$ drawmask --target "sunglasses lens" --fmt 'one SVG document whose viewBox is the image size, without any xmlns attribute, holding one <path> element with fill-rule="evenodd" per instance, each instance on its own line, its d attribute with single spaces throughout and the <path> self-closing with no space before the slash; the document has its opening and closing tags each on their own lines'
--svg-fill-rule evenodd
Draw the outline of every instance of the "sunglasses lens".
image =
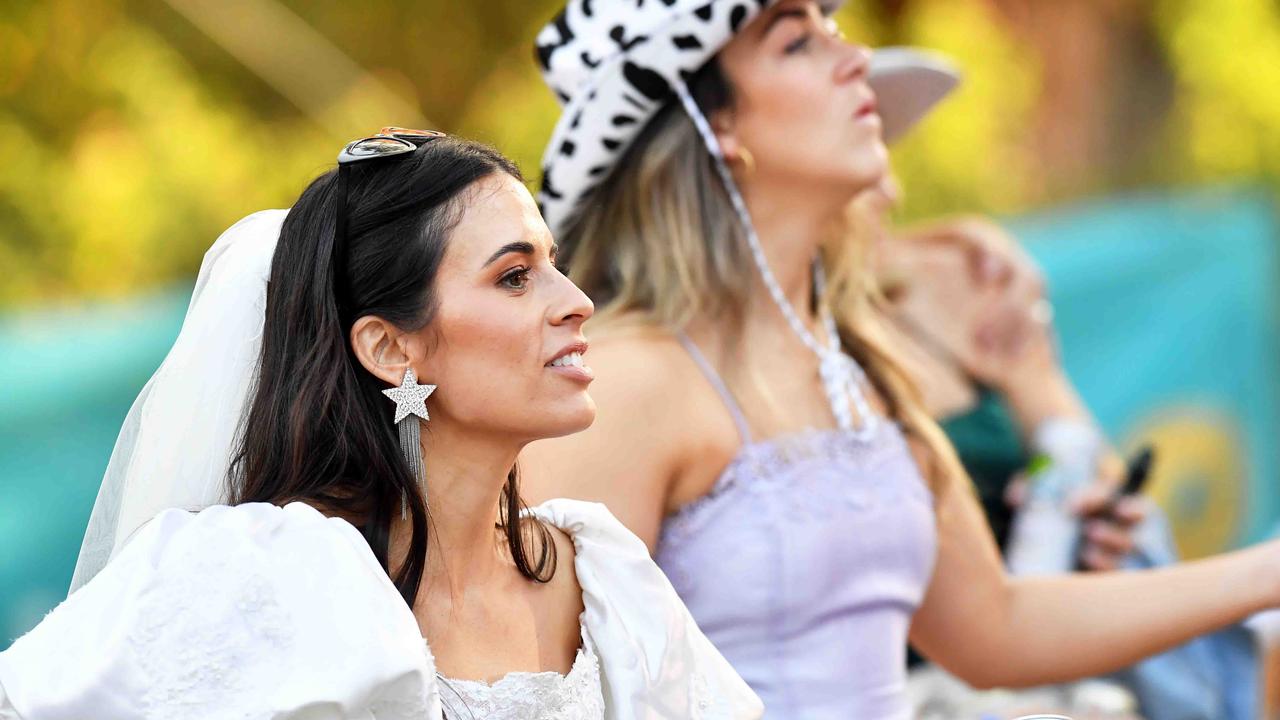
<svg viewBox="0 0 1280 720">
<path fill-rule="evenodd" d="M 371 137 L 351 143 L 343 151 L 339 158 L 340 162 L 350 162 L 370 158 L 394 155 L 413 151 L 416 147 L 413 143 L 392 137 Z"/>
<path fill-rule="evenodd" d="M 418 146 L 436 138 L 444 137 L 445 133 L 433 130 L 421 130 L 390 126 L 382 128 L 378 135 L 390 136 L 411 142 Z"/>
</svg>

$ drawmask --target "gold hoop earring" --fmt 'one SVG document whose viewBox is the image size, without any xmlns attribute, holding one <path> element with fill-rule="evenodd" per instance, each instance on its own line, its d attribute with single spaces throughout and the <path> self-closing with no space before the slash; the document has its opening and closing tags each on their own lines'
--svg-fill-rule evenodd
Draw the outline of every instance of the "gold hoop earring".
<svg viewBox="0 0 1280 720">
<path fill-rule="evenodd" d="M 743 163 L 744 169 L 747 174 L 753 174 L 755 171 L 755 163 L 754 158 L 750 151 L 745 147 L 740 147 L 738 151 L 738 159 Z"/>
</svg>

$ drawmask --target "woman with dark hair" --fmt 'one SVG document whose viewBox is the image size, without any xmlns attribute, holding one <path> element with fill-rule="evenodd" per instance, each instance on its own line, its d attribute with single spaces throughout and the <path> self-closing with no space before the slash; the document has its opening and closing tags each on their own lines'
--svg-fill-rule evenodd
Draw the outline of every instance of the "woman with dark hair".
<svg viewBox="0 0 1280 720">
<path fill-rule="evenodd" d="M 252 214 L 223 235 L 207 254 L 181 335 L 127 418 L 91 520 L 70 598 L 0 657 L 0 718 L 424 718 L 453 717 L 528 718 L 755 717 L 760 703 L 698 630 L 641 543 L 600 506 L 559 499 L 528 510 L 521 505 L 514 460 L 528 441 L 582 431 L 595 417 L 581 325 L 593 313 L 590 301 L 555 268 L 555 245 L 515 165 L 488 147 L 430 132 L 390 128 L 345 147 L 336 168 L 310 184 L 291 210 Z"/>
<path fill-rule="evenodd" d="M 843 39 L 830 17 L 841 0 L 572 0 L 538 36 L 538 61 L 564 109 L 545 151 L 541 203 L 573 280 L 601 307 L 591 326 L 599 419 L 583 434 L 531 444 L 525 460 L 534 494 L 602 500 L 646 542 L 707 635 L 759 693 L 771 718 L 910 718 L 905 690 L 907 639 L 931 659 L 976 686 L 1025 686 L 1107 672 L 1280 602 L 1280 544 L 1273 543 L 1158 571 L 1024 578 L 1009 578 L 957 454 L 928 412 L 887 335 L 864 246 L 849 214 L 852 201 L 883 183 L 889 164 L 884 140 L 904 127 L 878 111 L 874 54 Z"/>
</svg>

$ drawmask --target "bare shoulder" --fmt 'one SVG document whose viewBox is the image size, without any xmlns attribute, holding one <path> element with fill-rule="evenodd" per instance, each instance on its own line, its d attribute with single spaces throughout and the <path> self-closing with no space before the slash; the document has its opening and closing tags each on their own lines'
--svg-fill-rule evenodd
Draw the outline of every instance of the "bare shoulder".
<svg viewBox="0 0 1280 720">
<path fill-rule="evenodd" d="M 544 522 L 552 542 L 555 553 L 555 572 L 551 580 L 552 585 L 560 588 L 578 598 L 580 603 L 581 588 L 577 580 L 575 567 L 576 551 L 572 538 L 563 530 Z"/>
<path fill-rule="evenodd" d="M 546 594 L 553 598 L 556 606 L 581 606 L 581 588 L 577 580 L 575 564 L 576 548 L 571 535 L 551 522 L 537 517 L 531 513 L 522 518 L 522 531 L 527 543 L 532 541 L 531 545 L 526 545 L 527 559 L 532 569 L 537 571 L 542 560 L 547 563 L 539 574 L 546 581 L 533 584 L 537 592 Z M 578 607 L 574 612 L 574 618 L 582 607 Z"/>
<path fill-rule="evenodd" d="M 623 327 L 593 336 L 588 360 L 597 377 L 590 390 L 602 415 L 628 415 L 634 418 L 636 413 L 666 415 L 667 426 L 678 423 L 686 414 L 671 411 L 696 404 L 684 390 L 701 380 L 683 345 L 669 331 L 648 327 Z"/>
<path fill-rule="evenodd" d="M 575 641 L 579 615 L 585 610 L 582 591 L 576 572 L 576 551 L 572 538 L 564 531 L 547 523 L 542 523 L 546 528 L 554 549 L 555 566 L 554 572 L 548 584 L 561 610 L 555 614 L 562 620 L 564 626 L 561 631 L 561 636 L 574 636 Z"/>
<path fill-rule="evenodd" d="M 591 355 L 607 356 L 605 361 L 639 365 L 657 361 L 664 364 L 668 370 L 677 367 L 685 356 L 685 351 L 674 333 L 667 329 L 635 321 L 619 321 L 599 328 L 591 328 L 590 338 L 590 351 Z M 651 371 L 663 369 L 650 367 Z"/>
<path fill-rule="evenodd" d="M 596 375 L 589 391 L 598 409 L 593 426 L 573 435 L 531 443 L 520 455 L 526 497 L 533 503 L 559 496 L 603 502 L 627 527 L 654 546 L 673 480 L 678 477 L 691 449 L 690 434 L 697 426 L 698 399 L 690 392 L 700 378 L 679 341 L 668 331 L 640 325 L 620 325 L 589 334 L 590 348 L 584 359 Z"/>
<path fill-rule="evenodd" d="M 536 641 L 531 643 L 537 650 L 537 667 L 567 674 L 570 670 L 582 640 L 581 618 L 585 608 L 582 590 L 576 575 L 574 542 L 565 532 L 545 521 L 528 518 L 524 522 L 538 524 L 542 528 L 532 533 L 536 543 L 536 553 L 548 552 L 548 559 L 554 561 L 553 570 L 546 582 L 529 582 L 522 577 L 516 586 L 516 594 L 528 593 L 518 602 L 531 604 L 538 616 L 535 632 Z M 525 530 L 534 529 L 526 525 Z"/>
<path fill-rule="evenodd" d="M 590 350 L 584 359 L 596 377 L 589 390 L 597 408 L 596 419 L 590 428 L 566 438 L 555 439 L 550 445 L 566 442 L 574 443 L 578 449 L 608 447 L 650 449 L 656 446 L 671 448 L 673 441 L 677 443 L 690 420 L 689 410 L 698 406 L 687 391 L 699 378 L 683 347 L 669 331 L 646 326 L 627 325 L 591 335 Z"/>
</svg>

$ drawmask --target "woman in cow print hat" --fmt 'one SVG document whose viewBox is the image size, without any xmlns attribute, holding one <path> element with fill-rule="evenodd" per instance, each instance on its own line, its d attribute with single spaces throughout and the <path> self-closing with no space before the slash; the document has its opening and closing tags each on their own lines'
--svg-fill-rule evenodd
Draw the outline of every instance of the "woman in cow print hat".
<svg viewBox="0 0 1280 720">
<path fill-rule="evenodd" d="M 764 700 L 769 718 L 906 718 L 910 713 L 904 694 L 906 640 L 962 678 L 978 686 L 1035 684 L 1107 671 L 1280 601 L 1280 548 L 1269 545 L 1158 573 L 1097 574 L 1061 579 L 1009 579 L 953 449 L 927 414 L 884 336 L 850 207 L 856 196 L 883 183 L 889 164 L 870 78 L 871 52 L 842 39 L 828 18 L 837 0 L 573 0 L 537 37 L 538 59 L 565 109 L 546 151 L 541 203 L 573 279 L 597 302 L 591 335 L 598 422 L 584 433 L 527 447 L 523 466 L 533 494 L 600 499 L 646 542 L 705 632 Z"/>
</svg>

